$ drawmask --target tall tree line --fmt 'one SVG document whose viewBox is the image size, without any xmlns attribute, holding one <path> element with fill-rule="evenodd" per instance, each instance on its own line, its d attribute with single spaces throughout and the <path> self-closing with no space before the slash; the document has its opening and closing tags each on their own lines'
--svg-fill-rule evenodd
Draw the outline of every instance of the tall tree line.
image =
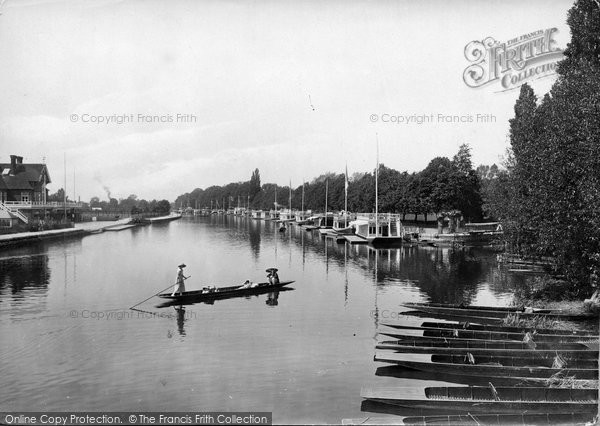
<svg viewBox="0 0 600 426">
<path fill-rule="evenodd" d="M 539 100 L 530 86 L 523 85 L 514 107 L 515 115 L 510 121 L 510 153 L 505 169 L 487 182 L 484 207 L 503 222 L 506 240 L 511 251 L 524 255 L 552 257 L 557 272 L 564 275 L 575 288 L 588 291 L 599 284 L 600 268 L 600 6 L 596 0 L 577 0 L 568 13 L 567 22 L 571 29 L 572 39 L 564 53 L 566 58 L 558 65 L 558 78 L 549 93 Z"/>
<path fill-rule="evenodd" d="M 462 144 L 454 158 L 438 157 L 433 159 L 425 169 L 416 173 L 400 172 L 380 163 L 378 180 L 379 212 L 401 213 L 407 219 L 413 219 L 418 214 L 437 213 L 453 210 L 460 210 L 467 220 L 480 220 L 482 215 L 479 174 L 472 167 L 470 148 L 467 144 Z M 224 186 L 212 186 L 206 189 L 196 188 L 192 192 L 180 195 L 175 202 L 176 206 L 205 208 L 206 207 L 237 207 L 239 198 L 239 206 L 248 206 L 253 209 L 273 209 L 276 203 L 279 208 L 289 208 L 289 186 L 280 186 L 271 183 L 261 184 L 259 170 L 255 169 L 249 181 L 229 184 Z M 325 198 L 327 190 L 327 207 L 329 211 L 342 211 L 345 207 L 345 174 L 329 172 L 317 177 L 311 181 L 292 189 L 292 209 L 302 209 L 302 192 L 304 187 L 304 210 L 322 211 L 325 209 Z M 368 173 L 356 173 L 348 178 L 348 210 L 356 212 L 372 212 L 375 208 L 375 170 Z"/>
</svg>

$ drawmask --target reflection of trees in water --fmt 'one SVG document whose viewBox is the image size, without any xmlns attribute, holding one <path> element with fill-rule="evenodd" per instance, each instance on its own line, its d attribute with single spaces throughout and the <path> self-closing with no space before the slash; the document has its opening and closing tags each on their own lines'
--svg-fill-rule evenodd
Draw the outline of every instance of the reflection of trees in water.
<svg viewBox="0 0 600 426">
<path fill-rule="evenodd" d="M 450 248 L 435 248 L 411 246 L 403 246 L 396 248 L 376 248 L 366 245 L 350 245 L 345 249 L 343 244 L 337 244 L 318 237 L 319 239 L 304 241 L 317 252 L 327 256 L 327 261 L 333 261 L 342 269 L 347 261 L 367 271 L 377 270 L 376 281 L 380 286 L 391 280 L 412 282 L 430 297 L 432 302 L 449 303 L 469 303 L 477 295 L 479 283 L 486 281 L 493 285 L 494 289 L 500 291 L 510 288 L 511 277 L 496 273 L 494 267 L 496 254 L 480 249 L 466 249 L 454 250 Z"/>
<path fill-rule="evenodd" d="M 260 253 L 261 235 L 262 229 L 262 225 L 261 221 L 249 219 L 248 231 L 250 247 L 255 260 L 258 260 Z"/>
<path fill-rule="evenodd" d="M 449 303 L 468 303 L 474 299 L 479 290 L 479 283 L 488 282 L 493 291 L 509 292 L 519 280 L 496 266 L 495 253 L 481 248 L 454 249 L 448 248 L 421 247 L 404 245 L 397 248 L 376 248 L 366 245 L 352 245 L 338 244 L 334 240 L 324 238 L 317 232 L 309 231 L 297 226 L 289 226 L 287 232 L 291 238 L 285 237 L 285 243 L 295 245 L 301 249 L 303 254 L 307 249 L 321 257 L 330 268 L 330 261 L 342 270 L 348 262 L 370 273 L 377 271 L 376 283 L 380 286 L 385 286 L 390 281 L 402 281 L 411 282 L 427 295 L 432 302 Z M 251 250 L 257 260 L 260 252 L 261 233 L 265 228 L 264 222 L 249 219 L 247 226 Z"/>
<path fill-rule="evenodd" d="M 10 286 L 13 294 L 21 291 L 26 288 L 33 287 L 40 287 L 47 288 L 50 278 L 50 270 L 48 264 L 49 259 L 47 254 L 33 254 L 29 255 L 20 253 L 11 252 L 12 256 L 0 258 L 0 290 Z M 31 247 L 32 251 L 36 247 Z"/>
</svg>

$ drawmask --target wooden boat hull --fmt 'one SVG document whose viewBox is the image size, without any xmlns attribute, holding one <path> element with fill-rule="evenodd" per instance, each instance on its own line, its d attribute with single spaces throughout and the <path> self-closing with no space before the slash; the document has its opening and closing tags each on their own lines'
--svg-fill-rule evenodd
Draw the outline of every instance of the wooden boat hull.
<svg viewBox="0 0 600 426">
<path fill-rule="evenodd" d="M 263 283 L 258 283 L 258 287 L 242 288 L 239 286 L 216 288 L 220 291 L 209 292 L 205 292 L 202 290 L 190 291 L 175 295 L 168 293 L 158 294 L 159 297 L 175 301 L 185 301 L 192 300 L 196 301 L 207 300 L 213 300 L 222 298 L 241 297 L 249 295 L 260 294 L 278 290 L 285 286 L 295 282 L 293 281 L 283 281 L 277 284 Z"/>
<path fill-rule="evenodd" d="M 395 329 L 410 330 L 419 333 L 424 337 L 458 338 L 469 339 L 502 340 L 510 340 L 523 341 L 527 334 L 521 332 L 508 332 L 496 331 L 474 330 L 436 328 L 427 328 L 395 325 Z M 590 342 L 598 341 L 598 335 L 571 335 L 541 334 L 535 333 L 530 336 L 536 342 L 556 342 L 561 343 L 585 341 Z"/>
<path fill-rule="evenodd" d="M 389 327 L 405 329 L 422 328 L 432 328 L 455 329 L 473 330 L 488 331 L 507 332 L 521 333 L 528 332 L 536 332 L 536 334 L 579 335 L 587 336 L 594 334 L 590 332 L 582 330 L 558 329 L 537 328 L 529 327 L 498 326 L 472 323 L 466 322 L 424 322 L 419 326 L 412 327 L 405 324 L 387 322 L 382 324 Z"/>
<path fill-rule="evenodd" d="M 587 341 L 553 342 L 538 342 L 534 341 L 527 343 L 520 340 L 497 340 L 475 339 L 414 336 L 407 335 L 397 332 L 385 332 L 379 331 L 379 334 L 391 337 L 398 340 L 398 344 L 407 344 L 417 346 L 463 347 L 475 348 L 518 349 L 554 349 L 567 350 L 571 349 L 580 350 L 598 350 L 599 345 L 598 341 L 594 342 Z"/>
<path fill-rule="evenodd" d="M 367 243 L 376 246 L 399 245 L 401 245 L 403 241 L 403 237 L 366 237 Z"/>
<path fill-rule="evenodd" d="M 567 356 L 576 359 L 582 359 L 597 360 L 600 352 L 593 350 L 577 350 L 569 349 L 565 350 L 557 349 L 536 349 L 532 350 L 526 349 L 474 348 L 452 347 L 448 347 L 414 346 L 399 344 L 395 342 L 381 342 L 376 345 L 376 349 L 380 349 L 389 350 L 401 353 L 451 354 L 462 355 L 470 354 L 475 355 L 533 357 L 552 359 L 557 355 Z"/>
<path fill-rule="evenodd" d="M 574 413 L 555 413 L 533 414 L 526 413 L 518 414 L 511 413 L 503 414 L 465 414 L 416 416 L 372 417 L 353 419 L 343 419 L 342 425 L 414 425 L 423 426 L 427 425 L 458 426 L 515 425 L 533 425 L 537 426 L 552 425 L 583 425 L 591 423 L 594 417 L 593 413 Z M 394 407 L 382 404 L 378 406 L 366 400 L 362 407 L 362 411 L 380 412 L 389 414 L 393 413 Z"/>
<path fill-rule="evenodd" d="M 582 321 L 586 320 L 597 319 L 598 315 L 586 314 L 577 314 L 548 310 L 539 310 L 532 312 L 525 312 L 509 308 L 499 307 L 498 308 L 473 306 L 461 307 L 450 305 L 446 306 L 442 305 L 410 303 L 404 303 L 402 306 L 423 312 L 430 313 L 452 314 L 472 317 L 495 318 L 501 319 L 506 317 L 510 314 L 515 315 L 519 318 L 526 319 L 530 319 L 536 317 L 554 318 L 569 321 Z"/>
<path fill-rule="evenodd" d="M 579 389 L 536 387 L 497 387 L 493 388 L 480 386 L 457 386 L 453 387 L 397 388 L 361 389 L 361 397 L 368 400 L 402 407 L 440 410 L 447 411 L 460 411 L 486 413 L 513 413 L 517 412 L 538 413 L 563 412 L 581 412 L 592 413 L 597 410 L 598 398 L 597 389 Z"/>
<path fill-rule="evenodd" d="M 348 227 L 344 228 L 332 228 L 333 231 L 338 235 L 352 235 L 356 232 L 355 231 L 354 227 Z"/>
<path fill-rule="evenodd" d="M 384 362 L 397 365 L 402 367 L 424 371 L 455 375 L 478 375 L 490 377 L 503 377 L 510 376 L 532 378 L 548 378 L 556 374 L 567 377 L 572 376 L 576 379 L 598 379 L 598 368 L 583 369 L 575 368 L 562 368 L 564 369 L 536 366 L 517 366 L 495 365 L 478 364 L 474 365 L 470 364 L 460 364 L 449 362 L 436 362 L 437 357 L 444 357 L 440 355 L 410 354 L 399 354 L 381 355 L 377 354 L 374 359 L 375 361 Z"/>
</svg>

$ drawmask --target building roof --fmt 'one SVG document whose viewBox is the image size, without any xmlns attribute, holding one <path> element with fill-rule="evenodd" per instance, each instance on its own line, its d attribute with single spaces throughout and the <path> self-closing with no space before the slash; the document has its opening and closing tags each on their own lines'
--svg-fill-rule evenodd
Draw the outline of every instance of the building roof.
<svg viewBox="0 0 600 426">
<path fill-rule="evenodd" d="M 13 219 L 14 216 L 9 212 L 5 210 L 0 210 L 0 219 Z"/>
<path fill-rule="evenodd" d="M 11 190 L 32 190 L 33 188 L 30 182 L 38 182 L 42 181 L 45 172 L 46 178 L 46 183 L 50 183 L 50 178 L 45 164 L 39 163 L 29 163 L 17 164 L 17 171 L 13 175 L 11 172 L 11 163 L 0 163 L 0 188 Z"/>
<path fill-rule="evenodd" d="M 30 182 L 24 174 L 20 174 L 16 175 L 7 175 L 1 176 L 2 180 L 4 181 L 4 185 L 6 189 L 11 190 L 32 190 L 33 188 Z"/>
</svg>

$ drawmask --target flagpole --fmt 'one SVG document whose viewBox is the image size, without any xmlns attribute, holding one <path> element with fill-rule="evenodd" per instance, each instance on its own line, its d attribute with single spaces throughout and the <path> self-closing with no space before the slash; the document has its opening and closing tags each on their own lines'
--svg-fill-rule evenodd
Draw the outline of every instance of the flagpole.
<svg viewBox="0 0 600 426">
<path fill-rule="evenodd" d="M 347 204 L 348 184 L 348 176 L 347 163 L 346 161 L 345 178 L 345 209 L 346 221 L 345 225 L 346 227 L 348 226 L 347 222 L 348 216 L 347 208 Z"/>
<path fill-rule="evenodd" d="M 305 215 L 304 210 L 304 198 L 305 182 L 303 178 L 302 193 L 302 220 L 303 220 Z"/>
<path fill-rule="evenodd" d="M 325 226 L 327 226 L 327 207 L 328 189 L 328 179 L 326 179 L 326 189 L 325 210 Z"/>
<path fill-rule="evenodd" d="M 376 143 L 377 147 L 376 152 L 376 163 L 377 161 L 376 168 L 375 194 L 376 197 L 375 202 L 375 225 L 376 237 L 377 237 L 379 233 L 378 226 L 378 179 L 379 157 L 379 152 L 378 135 L 376 132 Z"/>
</svg>

